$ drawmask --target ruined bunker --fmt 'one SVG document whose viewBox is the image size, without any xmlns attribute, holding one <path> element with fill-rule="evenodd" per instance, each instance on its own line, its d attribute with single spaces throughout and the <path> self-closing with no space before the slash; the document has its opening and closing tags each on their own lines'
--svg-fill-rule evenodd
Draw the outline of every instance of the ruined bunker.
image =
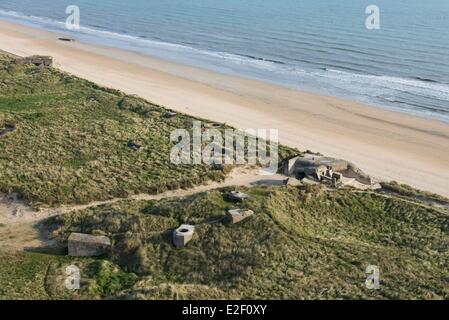
<svg viewBox="0 0 449 320">
<path fill-rule="evenodd" d="M 241 209 L 230 209 L 232 210 L 228 210 L 227 217 L 228 221 L 233 224 L 237 223 L 253 215 L 255 213 L 251 210 Z"/>
<path fill-rule="evenodd" d="M 109 238 L 105 236 L 95 236 L 87 234 L 77 233 L 72 233 L 68 239 L 68 255 L 71 256 L 86 257 L 103 255 L 109 251 L 111 246 L 111 242 Z"/>
</svg>

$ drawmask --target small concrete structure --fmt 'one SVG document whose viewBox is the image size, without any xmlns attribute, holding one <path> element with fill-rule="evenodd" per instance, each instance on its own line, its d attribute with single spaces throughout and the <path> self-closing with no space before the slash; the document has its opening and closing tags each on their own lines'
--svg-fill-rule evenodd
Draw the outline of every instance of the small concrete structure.
<svg viewBox="0 0 449 320">
<path fill-rule="evenodd" d="M 77 233 L 72 233 L 68 239 L 68 256 L 83 257 L 99 256 L 108 252 L 111 246 L 111 242 L 109 238 L 105 236 L 95 236 L 87 234 Z"/>
<path fill-rule="evenodd" d="M 45 66 L 52 67 L 53 65 L 53 58 L 50 56 L 45 56 L 33 55 L 35 56 L 31 56 L 23 58 L 20 61 L 25 64 L 32 64 L 36 66 Z"/>
<path fill-rule="evenodd" d="M 246 194 L 238 191 L 231 191 L 228 195 L 228 199 L 232 201 L 233 201 L 241 202 L 250 197 Z"/>
<path fill-rule="evenodd" d="M 181 248 L 185 247 L 188 242 L 191 241 L 195 230 L 195 226 L 191 225 L 184 224 L 179 227 L 173 231 L 173 243 L 177 248 Z"/>
<path fill-rule="evenodd" d="M 228 210 L 227 217 L 228 221 L 233 224 L 237 223 L 253 215 L 255 213 L 251 210 L 239 209 L 230 209 L 232 210 Z"/>
</svg>

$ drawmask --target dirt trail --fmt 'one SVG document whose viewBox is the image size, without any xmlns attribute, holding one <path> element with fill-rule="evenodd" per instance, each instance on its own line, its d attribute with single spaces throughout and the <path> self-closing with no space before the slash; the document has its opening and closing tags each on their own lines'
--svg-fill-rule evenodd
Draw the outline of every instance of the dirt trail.
<svg viewBox="0 0 449 320">
<path fill-rule="evenodd" d="M 17 195 L 8 195 L 0 194 L 0 241 L 1 249 L 18 251 L 45 246 L 51 246 L 52 242 L 48 239 L 40 232 L 38 224 L 45 219 L 54 216 L 107 204 L 115 203 L 126 199 L 141 200 L 158 200 L 166 198 L 183 197 L 219 188 L 230 186 L 278 185 L 281 185 L 286 177 L 280 174 L 270 175 L 266 175 L 259 169 L 238 168 L 233 171 L 224 182 L 214 182 L 204 185 L 200 185 L 190 189 L 169 191 L 157 195 L 141 194 L 134 195 L 127 198 L 116 198 L 104 201 L 96 201 L 83 205 L 66 205 L 56 208 L 43 208 L 37 211 L 18 198 Z"/>
</svg>

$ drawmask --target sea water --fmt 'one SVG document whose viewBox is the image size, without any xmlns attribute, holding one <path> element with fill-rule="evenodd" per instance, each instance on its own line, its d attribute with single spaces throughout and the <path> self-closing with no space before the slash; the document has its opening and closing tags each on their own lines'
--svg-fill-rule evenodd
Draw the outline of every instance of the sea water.
<svg viewBox="0 0 449 320">
<path fill-rule="evenodd" d="M 234 75 L 266 81 L 294 88 L 347 98 L 409 113 L 449 122 L 449 0 L 443 0 L 281 0 L 94 0 L 0 0 L 0 18 L 19 22 L 54 31 L 65 32 L 72 37 L 89 42 L 123 48 L 169 60 Z M 66 7 L 74 4 L 80 8 L 80 31 L 66 30 Z M 365 11 L 370 4 L 379 7 L 378 29 L 367 28 L 366 21 L 373 11 Z"/>
</svg>

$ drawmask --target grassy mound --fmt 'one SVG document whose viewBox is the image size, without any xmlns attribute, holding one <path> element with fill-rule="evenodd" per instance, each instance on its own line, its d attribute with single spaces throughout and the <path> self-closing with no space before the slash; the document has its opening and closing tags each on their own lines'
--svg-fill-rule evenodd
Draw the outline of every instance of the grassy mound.
<svg viewBox="0 0 449 320">
<path fill-rule="evenodd" d="M 128 201 L 91 209 L 52 219 L 46 223 L 56 229 L 55 233 L 63 242 L 70 232 L 104 233 L 113 239 L 113 249 L 108 259 L 117 264 L 125 271 L 137 274 L 140 279 L 135 286 L 115 295 L 121 298 L 263 298 L 286 299 L 381 298 L 395 299 L 426 298 L 449 299 L 449 252 L 449 212 L 430 208 L 424 205 L 381 194 L 344 191 L 328 192 L 316 187 L 301 189 L 290 187 L 259 187 L 246 190 L 252 197 L 243 205 L 255 211 L 255 215 L 238 224 L 230 225 L 223 220 L 227 208 L 235 208 L 235 203 L 226 201 L 226 190 L 219 190 L 182 199 L 167 199 L 159 201 Z M 171 242 L 171 231 L 182 223 L 196 224 L 196 232 L 193 240 L 183 249 L 175 249 Z M 365 286 L 365 270 L 368 265 L 378 265 L 381 273 L 381 289 L 369 291 Z"/>
</svg>

